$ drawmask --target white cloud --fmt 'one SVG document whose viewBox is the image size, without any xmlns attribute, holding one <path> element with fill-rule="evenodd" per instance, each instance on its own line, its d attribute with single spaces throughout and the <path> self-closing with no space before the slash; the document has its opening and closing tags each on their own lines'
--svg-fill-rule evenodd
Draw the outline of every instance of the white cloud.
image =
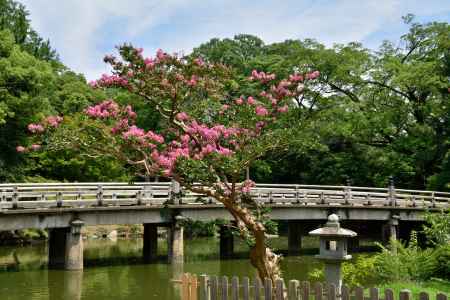
<svg viewBox="0 0 450 300">
<path fill-rule="evenodd" d="M 334 42 L 343 43 L 363 39 L 380 30 L 386 31 L 386 26 L 400 21 L 400 17 L 410 12 L 423 16 L 430 16 L 438 14 L 450 14 L 450 4 L 445 4 L 438 0 L 428 0 L 426 4 L 419 0 L 335 0 L 306 0 L 274 1 L 264 0 L 259 1 L 203 0 L 131 0 L 127 1 L 109 0 L 21 0 L 30 11 L 33 25 L 44 37 L 48 37 L 61 56 L 63 62 L 75 71 L 84 73 L 90 79 L 96 78 L 107 69 L 101 61 L 104 54 L 111 51 L 114 44 L 131 41 L 152 51 L 159 47 L 170 51 L 180 51 L 189 52 L 192 48 L 213 37 L 230 37 L 239 33 L 255 34 L 267 42 L 281 41 L 288 38 L 315 38 L 330 45 Z"/>
</svg>

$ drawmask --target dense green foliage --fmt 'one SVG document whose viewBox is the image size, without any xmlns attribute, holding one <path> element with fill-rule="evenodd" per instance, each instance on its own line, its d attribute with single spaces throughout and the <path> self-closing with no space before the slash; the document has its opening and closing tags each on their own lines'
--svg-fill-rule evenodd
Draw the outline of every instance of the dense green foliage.
<svg viewBox="0 0 450 300">
<path fill-rule="evenodd" d="M 402 36 L 399 42 L 384 42 L 377 51 L 370 51 L 357 42 L 328 48 L 313 40 L 290 40 L 280 43 L 266 45 L 256 37 L 242 35 L 222 40 L 214 39 L 194 50 L 194 56 L 201 55 L 207 60 L 217 61 L 234 66 L 238 77 L 248 76 L 249 70 L 256 69 L 275 73 L 281 77 L 296 69 L 320 69 L 321 75 L 315 89 L 307 92 L 299 99 L 295 99 L 298 109 L 292 112 L 288 125 L 297 127 L 300 135 L 293 141 L 286 154 L 272 153 L 261 164 L 254 166 L 253 175 L 257 181 L 318 183 L 329 184 L 344 183 L 348 177 L 357 185 L 384 186 L 389 175 L 394 175 L 399 185 L 418 188 L 429 187 L 439 189 L 447 188 L 448 179 L 449 115 L 448 106 L 450 26 L 446 23 L 416 24 L 410 15 L 404 18 L 410 26 L 409 32 Z"/>
<path fill-rule="evenodd" d="M 58 56 L 55 50 L 50 45 L 50 41 L 42 39 L 37 32 L 31 28 L 29 19 L 28 18 L 29 14 L 24 5 L 12 0 L 0 0 L 0 30 L 8 30 L 12 33 L 16 43 L 21 46 L 21 48 L 36 58 L 48 61 L 57 62 L 58 60 Z"/>
</svg>

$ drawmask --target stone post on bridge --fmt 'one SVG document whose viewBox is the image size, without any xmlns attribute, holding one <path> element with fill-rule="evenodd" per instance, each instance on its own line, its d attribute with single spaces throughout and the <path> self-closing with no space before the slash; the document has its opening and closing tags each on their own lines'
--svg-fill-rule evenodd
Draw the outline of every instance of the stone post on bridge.
<svg viewBox="0 0 450 300">
<path fill-rule="evenodd" d="M 174 218 L 174 222 L 168 229 L 168 255 L 169 263 L 176 264 L 182 264 L 184 261 L 184 242 L 183 225 L 182 223 L 185 218 L 181 216 L 177 216 Z"/>
</svg>

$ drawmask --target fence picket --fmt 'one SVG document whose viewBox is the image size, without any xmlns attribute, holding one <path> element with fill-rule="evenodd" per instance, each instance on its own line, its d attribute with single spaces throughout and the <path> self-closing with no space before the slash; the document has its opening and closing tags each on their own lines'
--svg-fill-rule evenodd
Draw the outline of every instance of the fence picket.
<svg viewBox="0 0 450 300">
<path fill-rule="evenodd" d="M 436 300 L 446 300 L 448 299 L 447 295 L 446 295 L 442 293 L 438 293 L 436 296 Z"/>
<path fill-rule="evenodd" d="M 284 283 L 283 279 L 278 279 L 275 284 L 275 290 L 276 300 L 283 300 L 285 299 L 284 294 Z"/>
<path fill-rule="evenodd" d="M 250 300 L 250 281 L 248 277 L 244 277 L 242 281 L 243 293 L 243 300 Z"/>
<path fill-rule="evenodd" d="M 309 300 L 310 296 L 310 283 L 305 281 L 305 282 L 302 283 L 302 300 Z"/>
<path fill-rule="evenodd" d="M 182 287 L 181 296 L 183 300 L 190 300 L 189 289 L 189 274 L 183 274 L 181 279 L 182 283 Z"/>
<path fill-rule="evenodd" d="M 231 299 L 234 300 L 239 300 L 239 281 L 238 277 L 234 276 L 231 280 Z"/>
<path fill-rule="evenodd" d="M 260 279 L 259 278 L 255 278 L 254 283 L 254 300 L 261 300 L 261 290 L 262 284 Z"/>
<path fill-rule="evenodd" d="M 409 290 L 405 289 L 403 290 L 401 290 L 400 293 L 399 299 L 402 300 L 412 300 L 411 293 Z"/>
<path fill-rule="evenodd" d="M 355 299 L 358 300 L 364 300 L 364 289 L 361 287 L 357 287 L 355 290 Z"/>
<path fill-rule="evenodd" d="M 288 286 L 288 299 L 291 300 L 299 300 L 299 281 L 297 280 L 290 280 Z"/>
<path fill-rule="evenodd" d="M 198 300 L 198 280 L 196 275 L 192 275 L 190 279 L 191 288 L 190 289 L 190 300 Z"/>
<path fill-rule="evenodd" d="M 392 289 L 388 288 L 384 290 L 386 291 L 384 293 L 385 297 L 385 300 L 394 300 L 394 294 Z"/>
<path fill-rule="evenodd" d="M 209 300 L 208 289 L 208 276 L 206 275 L 201 275 L 200 278 L 200 283 L 199 300 Z"/>
<path fill-rule="evenodd" d="M 264 300 L 272 300 L 272 280 L 270 278 L 266 278 L 264 282 Z"/>
<path fill-rule="evenodd" d="M 323 288 L 321 283 L 320 282 L 316 282 L 314 286 L 314 288 L 315 300 L 322 300 L 323 292 Z"/>
<path fill-rule="evenodd" d="M 371 288 L 369 292 L 370 298 L 370 300 L 379 300 L 379 289 L 377 288 Z"/>
<path fill-rule="evenodd" d="M 220 294 L 221 294 L 220 300 L 228 300 L 228 277 L 224 276 L 221 279 L 220 286 L 220 290 L 221 290 Z"/>
<path fill-rule="evenodd" d="M 421 292 L 419 295 L 419 300 L 429 300 L 429 296 L 428 293 L 424 292 Z"/>
<path fill-rule="evenodd" d="M 328 284 L 328 300 L 335 300 L 337 299 L 336 294 L 336 286 L 334 284 L 330 284 L 329 286 Z"/>
<path fill-rule="evenodd" d="M 350 290 L 348 286 L 344 285 L 343 287 L 342 285 L 341 292 L 341 299 L 344 300 L 350 300 Z"/>
<path fill-rule="evenodd" d="M 210 300 L 218 300 L 218 288 L 219 284 L 218 281 L 218 277 L 216 276 L 212 276 L 210 280 Z"/>
</svg>

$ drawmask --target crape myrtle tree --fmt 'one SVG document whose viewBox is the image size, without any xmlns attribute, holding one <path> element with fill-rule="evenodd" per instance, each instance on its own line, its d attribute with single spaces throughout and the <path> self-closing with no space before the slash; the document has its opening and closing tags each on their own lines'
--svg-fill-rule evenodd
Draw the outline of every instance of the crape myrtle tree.
<svg viewBox="0 0 450 300">
<path fill-rule="evenodd" d="M 233 217 L 236 224 L 236 231 L 250 245 L 250 260 L 261 278 L 277 279 L 280 275 L 279 263 L 280 259 L 266 244 L 266 223 L 268 219 L 263 210 L 252 198 L 250 192 L 255 183 L 244 176 L 246 168 L 269 151 L 286 148 L 290 137 L 290 130 L 280 121 L 294 103 L 292 99 L 301 94 L 311 80 L 319 76 L 319 72 L 314 70 L 303 74 L 294 73 L 285 79 L 278 79 L 275 75 L 254 71 L 242 82 L 233 81 L 232 69 L 220 64 L 213 64 L 198 58 L 181 57 L 158 50 L 155 57 L 143 58 L 142 49 L 137 49 L 130 45 L 123 45 L 118 48 L 121 57 L 106 56 L 104 60 L 112 66 L 112 75 L 104 75 L 98 80 L 90 83 L 93 88 L 121 88 L 139 96 L 141 101 L 155 108 L 161 118 L 158 131 L 147 130 L 136 125 L 137 114 L 130 105 L 120 105 L 110 98 L 96 105 L 88 107 L 78 121 L 84 134 L 91 135 L 92 139 L 83 139 L 83 146 L 78 143 L 77 147 L 87 147 L 98 154 L 111 155 L 133 165 L 140 174 L 150 176 L 159 176 L 179 182 L 184 189 L 212 198 L 223 204 Z M 74 118 L 49 117 L 40 123 L 27 126 L 30 132 L 37 134 L 38 142 L 28 147 L 18 146 L 17 151 L 24 152 L 39 149 L 74 146 L 80 139 L 71 138 L 71 133 L 64 129 L 68 122 L 73 129 Z"/>
</svg>

